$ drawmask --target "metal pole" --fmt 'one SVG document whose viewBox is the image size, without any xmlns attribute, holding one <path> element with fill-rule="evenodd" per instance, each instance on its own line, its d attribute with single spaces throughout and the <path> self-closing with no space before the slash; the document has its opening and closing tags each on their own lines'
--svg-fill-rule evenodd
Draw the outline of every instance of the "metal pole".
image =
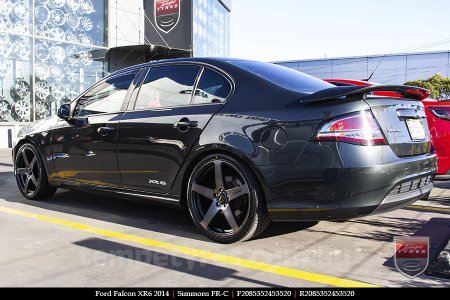
<svg viewBox="0 0 450 300">
<path fill-rule="evenodd" d="M 447 57 L 447 77 L 449 77 L 450 63 L 450 50 L 446 53 L 448 54 Z"/>
<path fill-rule="evenodd" d="M 116 31 L 116 48 L 118 45 L 118 1 L 116 0 L 116 25 L 115 23 Z"/>
<path fill-rule="evenodd" d="M 139 23 L 138 25 L 139 29 L 138 44 L 142 44 L 140 43 L 141 33 L 141 7 L 139 7 L 139 11 L 138 18 Z"/>
<path fill-rule="evenodd" d="M 32 9 L 30 13 L 32 17 L 32 49 L 31 53 L 32 57 L 31 62 L 31 77 L 32 75 L 31 84 L 31 92 L 32 121 L 36 121 L 36 112 L 35 108 L 36 102 L 35 104 L 36 99 L 35 94 L 35 82 L 36 84 L 35 75 L 35 18 L 34 14 L 35 10 L 35 1 L 33 0 L 32 3 Z"/>
<path fill-rule="evenodd" d="M 405 79 L 404 83 L 406 83 L 408 80 L 408 55 L 406 52 L 405 57 L 405 63 L 406 61 L 405 70 Z"/>
</svg>

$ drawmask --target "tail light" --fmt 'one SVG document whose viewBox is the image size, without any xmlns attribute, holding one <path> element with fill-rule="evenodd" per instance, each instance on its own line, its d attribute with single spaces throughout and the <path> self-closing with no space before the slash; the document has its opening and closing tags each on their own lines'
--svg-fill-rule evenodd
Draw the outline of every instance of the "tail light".
<svg viewBox="0 0 450 300">
<path fill-rule="evenodd" d="M 359 113 L 331 121 L 324 125 L 317 134 L 314 140 L 319 141 L 332 141 L 343 142 L 360 145 L 386 145 L 387 142 L 376 120 L 370 111 L 364 111 Z"/>
<path fill-rule="evenodd" d="M 450 120 L 450 106 L 440 106 L 436 107 L 429 107 L 429 109 L 432 113 L 435 116 L 441 119 Z"/>
</svg>

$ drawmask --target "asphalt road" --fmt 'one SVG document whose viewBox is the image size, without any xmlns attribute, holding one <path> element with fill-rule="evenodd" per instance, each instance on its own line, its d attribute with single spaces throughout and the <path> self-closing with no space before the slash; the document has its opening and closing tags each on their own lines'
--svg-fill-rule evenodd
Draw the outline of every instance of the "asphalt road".
<svg viewBox="0 0 450 300">
<path fill-rule="evenodd" d="M 392 258 L 394 250 L 393 236 L 430 235 L 432 248 L 437 250 L 450 236 L 450 182 L 437 182 L 429 200 L 416 202 L 414 207 L 374 216 L 343 222 L 297 223 L 272 224 L 264 235 L 255 240 L 231 245 L 219 245 L 208 240 L 196 229 L 188 217 L 181 211 L 147 204 L 130 202 L 119 199 L 60 189 L 54 197 L 44 202 L 25 200 L 18 191 L 13 177 L 10 150 L 0 148 L 0 286 L 163 287 L 298 287 L 375 285 L 380 286 L 450 286 L 450 281 L 422 275 L 414 279 L 406 278 L 395 269 Z"/>
</svg>

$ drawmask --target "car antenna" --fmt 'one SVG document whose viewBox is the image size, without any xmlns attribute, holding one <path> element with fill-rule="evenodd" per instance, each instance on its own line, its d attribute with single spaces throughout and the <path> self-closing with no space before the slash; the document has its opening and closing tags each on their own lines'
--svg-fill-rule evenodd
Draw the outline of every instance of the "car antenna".
<svg viewBox="0 0 450 300">
<path fill-rule="evenodd" d="M 369 82 L 375 73 L 378 69 L 380 65 L 386 56 L 386 53 L 385 56 L 384 54 L 376 67 L 369 77 L 369 78 L 362 80 L 365 81 Z"/>
</svg>

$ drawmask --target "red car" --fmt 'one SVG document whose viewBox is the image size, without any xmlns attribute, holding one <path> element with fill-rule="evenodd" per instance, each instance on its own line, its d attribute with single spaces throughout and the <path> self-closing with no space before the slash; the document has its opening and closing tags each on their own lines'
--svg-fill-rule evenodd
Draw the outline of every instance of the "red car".
<svg viewBox="0 0 450 300">
<path fill-rule="evenodd" d="M 438 157 L 438 175 L 450 175 L 450 101 L 439 101 L 428 98 L 430 92 L 424 89 L 420 89 L 417 93 L 418 97 L 422 102 L 424 104 L 429 128 L 432 142 L 434 148 Z M 357 80 L 343 79 L 325 79 L 323 80 L 338 86 L 373 86 L 378 84 L 370 82 Z M 380 96 L 397 97 L 401 97 L 403 96 L 395 92 L 381 91 L 377 91 L 372 94 Z"/>
</svg>

